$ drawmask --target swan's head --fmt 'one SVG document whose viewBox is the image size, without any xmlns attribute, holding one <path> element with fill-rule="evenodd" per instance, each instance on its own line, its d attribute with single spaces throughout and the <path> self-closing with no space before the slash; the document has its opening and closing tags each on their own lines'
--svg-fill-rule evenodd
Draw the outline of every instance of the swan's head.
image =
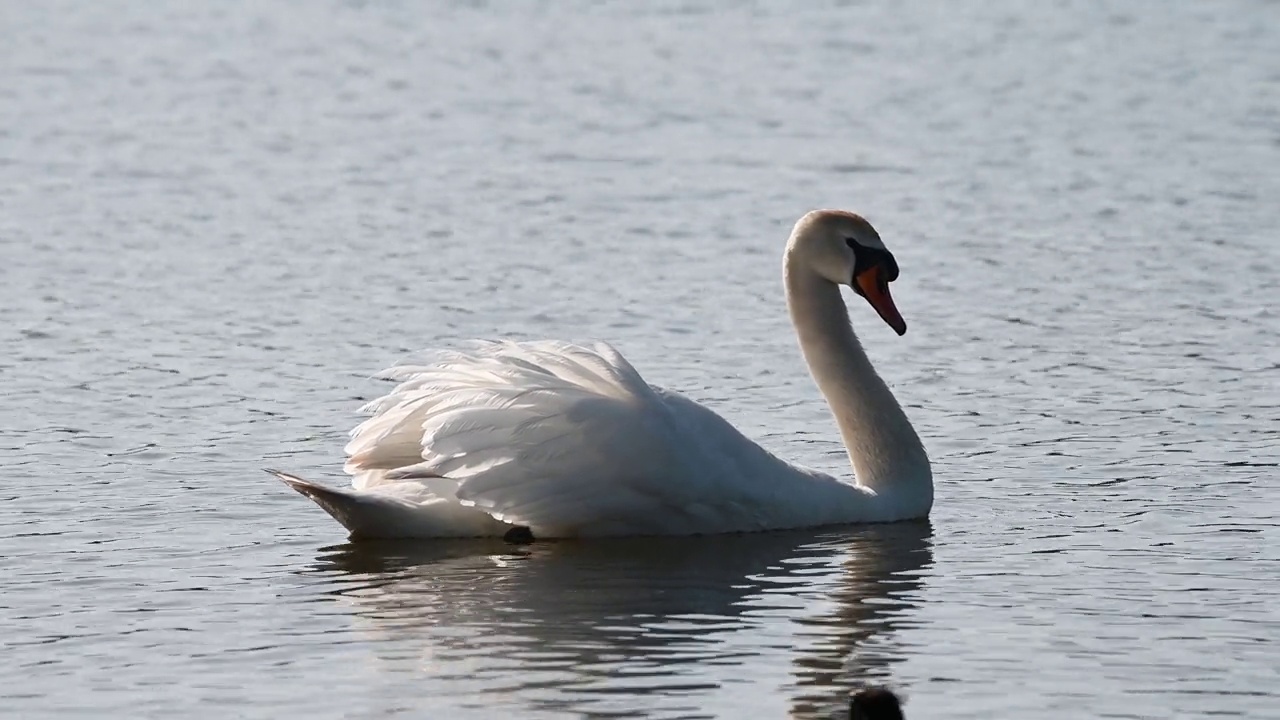
<svg viewBox="0 0 1280 720">
<path fill-rule="evenodd" d="M 797 222 L 789 244 L 789 251 L 801 253 L 812 270 L 822 277 L 838 285 L 848 285 L 874 308 L 883 320 L 899 335 L 906 333 L 906 323 L 897 309 L 889 292 L 889 283 L 897 279 L 899 271 L 896 261 L 870 223 L 855 213 L 833 210 L 819 210 L 808 213 Z"/>
</svg>

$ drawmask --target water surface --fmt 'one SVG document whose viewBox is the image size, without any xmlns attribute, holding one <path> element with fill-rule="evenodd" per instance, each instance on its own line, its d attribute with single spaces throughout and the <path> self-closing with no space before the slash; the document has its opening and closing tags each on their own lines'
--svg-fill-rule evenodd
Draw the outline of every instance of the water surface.
<svg viewBox="0 0 1280 720">
<path fill-rule="evenodd" d="M 190 7 L 157 3 L 8 3 L 0 27 L 0 445 L 6 475 L 0 494 L 0 707 L 21 718 L 835 717 L 850 687 L 883 680 L 909 693 L 911 718 L 1277 717 L 1280 472 L 1280 202 L 1280 5 L 1259 0 L 1151 6 L 901 3 L 306 3 L 277 0 Z M 859 209 L 878 227 L 903 270 L 893 292 L 912 329 L 899 339 L 857 301 L 851 309 L 866 348 L 905 406 L 934 458 L 938 502 L 931 523 L 738 537 L 507 546 L 497 542 L 351 546 L 327 515 L 259 471 L 265 464 L 340 483 L 340 451 L 355 408 L 384 389 L 367 376 L 413 351 L 475 337 L 610 339 L 647 377 L 711 405 L 774 451 L 836 473 L 846 468 L 838 436 L 800 361 L 780 297 L 780 249 L 795 217 L 818 206 Z"/>
</svg>

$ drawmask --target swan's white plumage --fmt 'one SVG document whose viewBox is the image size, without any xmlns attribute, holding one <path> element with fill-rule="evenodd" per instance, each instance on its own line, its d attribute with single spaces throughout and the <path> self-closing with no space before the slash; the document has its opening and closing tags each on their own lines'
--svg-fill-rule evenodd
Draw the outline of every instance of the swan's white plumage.
<svg viewBox="0 0 1280 720">
<path fill-rule="evenodd" d="M 391 368 L 381 376 L 401 382 L 393 391 L 365 406 L 374 415 L 353 430 L 346 467 L 357 491 L 401 497 L 410 489 L 432 500 L 457 503 L 463 527 L 420 528 L 424 535 L 470 534 L 475 528 L 468 515 L 481 512 L 507 524 L 529 526 L 537 537 L 748 531 L 812 523 L 787 518 L 779 510 L 794 506 L 791 488 L 778 487 L 796 473 L 815 484 L 837 484 L 835 480 L 787 466 L 746 438 L 715 414 L 682 396 L 648 385 L 617 351 L 603 343 L 590 347 L 558 342 L 484 344 L 469 352 L 442 353 L 435 363 Z"/>
<path fill-rule="evenodd" d="M 351 489 L 333 490 L 284 473 L 275 473 L 293 488 L 313 499 L 358 537 L 427 537 L 500 536 L 515 527 L 527 526 L 535 537 L 723 533 L 924 517 L 932 505 L 932 480 L 927 455 L 903 412 L 856 342 L 837 284 L 857 269 L 854 243 L 876 258 L 888 256 L 873 228 L 853 214 L 824 211 L 802 217 L 788 242 L 784 272 L 789 304 L 810 369 L 830 402 L 859 476 L 855 484 L 788 463 L 770 454 L 709 409 L 681 395 L 646 383 L 626 359 L 607 343 L 587 346 L 551 341 L 490 343 L 443 353 L 430 362 L 393 367 L 380 376 L 400 384 L 363 408 L 371 416 L 352 431 L 345 468 L 353 477 Z"/>
</svg>

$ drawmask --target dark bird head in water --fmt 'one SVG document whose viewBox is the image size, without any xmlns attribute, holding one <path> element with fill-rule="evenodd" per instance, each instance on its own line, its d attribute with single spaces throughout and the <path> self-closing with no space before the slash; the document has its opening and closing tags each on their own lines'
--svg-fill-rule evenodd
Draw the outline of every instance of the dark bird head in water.
<svg viewBox="0 0 1280 720">
<path fill-rule="evenodd" d="M 850 696 L 850 720 L 905 720 L 899 699 L 896 694 L 886 688 L 880 687 L 869 687 L 861 690 Z"/>
</svg>

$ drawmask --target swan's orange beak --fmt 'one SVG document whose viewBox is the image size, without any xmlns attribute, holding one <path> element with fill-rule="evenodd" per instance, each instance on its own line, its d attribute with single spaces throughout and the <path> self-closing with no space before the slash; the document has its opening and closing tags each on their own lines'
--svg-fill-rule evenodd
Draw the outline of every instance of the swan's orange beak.
<svg viewBox="0 0 1280 720">
<path fill-rule="evenodd" d="M 876 265 L 855 276 L 856 288 L 889 326 L 900 336 L 906 333 L 906 324 L 896 307 L 890 294 L 887 281 L 880 265 Z"/>
</svg>

